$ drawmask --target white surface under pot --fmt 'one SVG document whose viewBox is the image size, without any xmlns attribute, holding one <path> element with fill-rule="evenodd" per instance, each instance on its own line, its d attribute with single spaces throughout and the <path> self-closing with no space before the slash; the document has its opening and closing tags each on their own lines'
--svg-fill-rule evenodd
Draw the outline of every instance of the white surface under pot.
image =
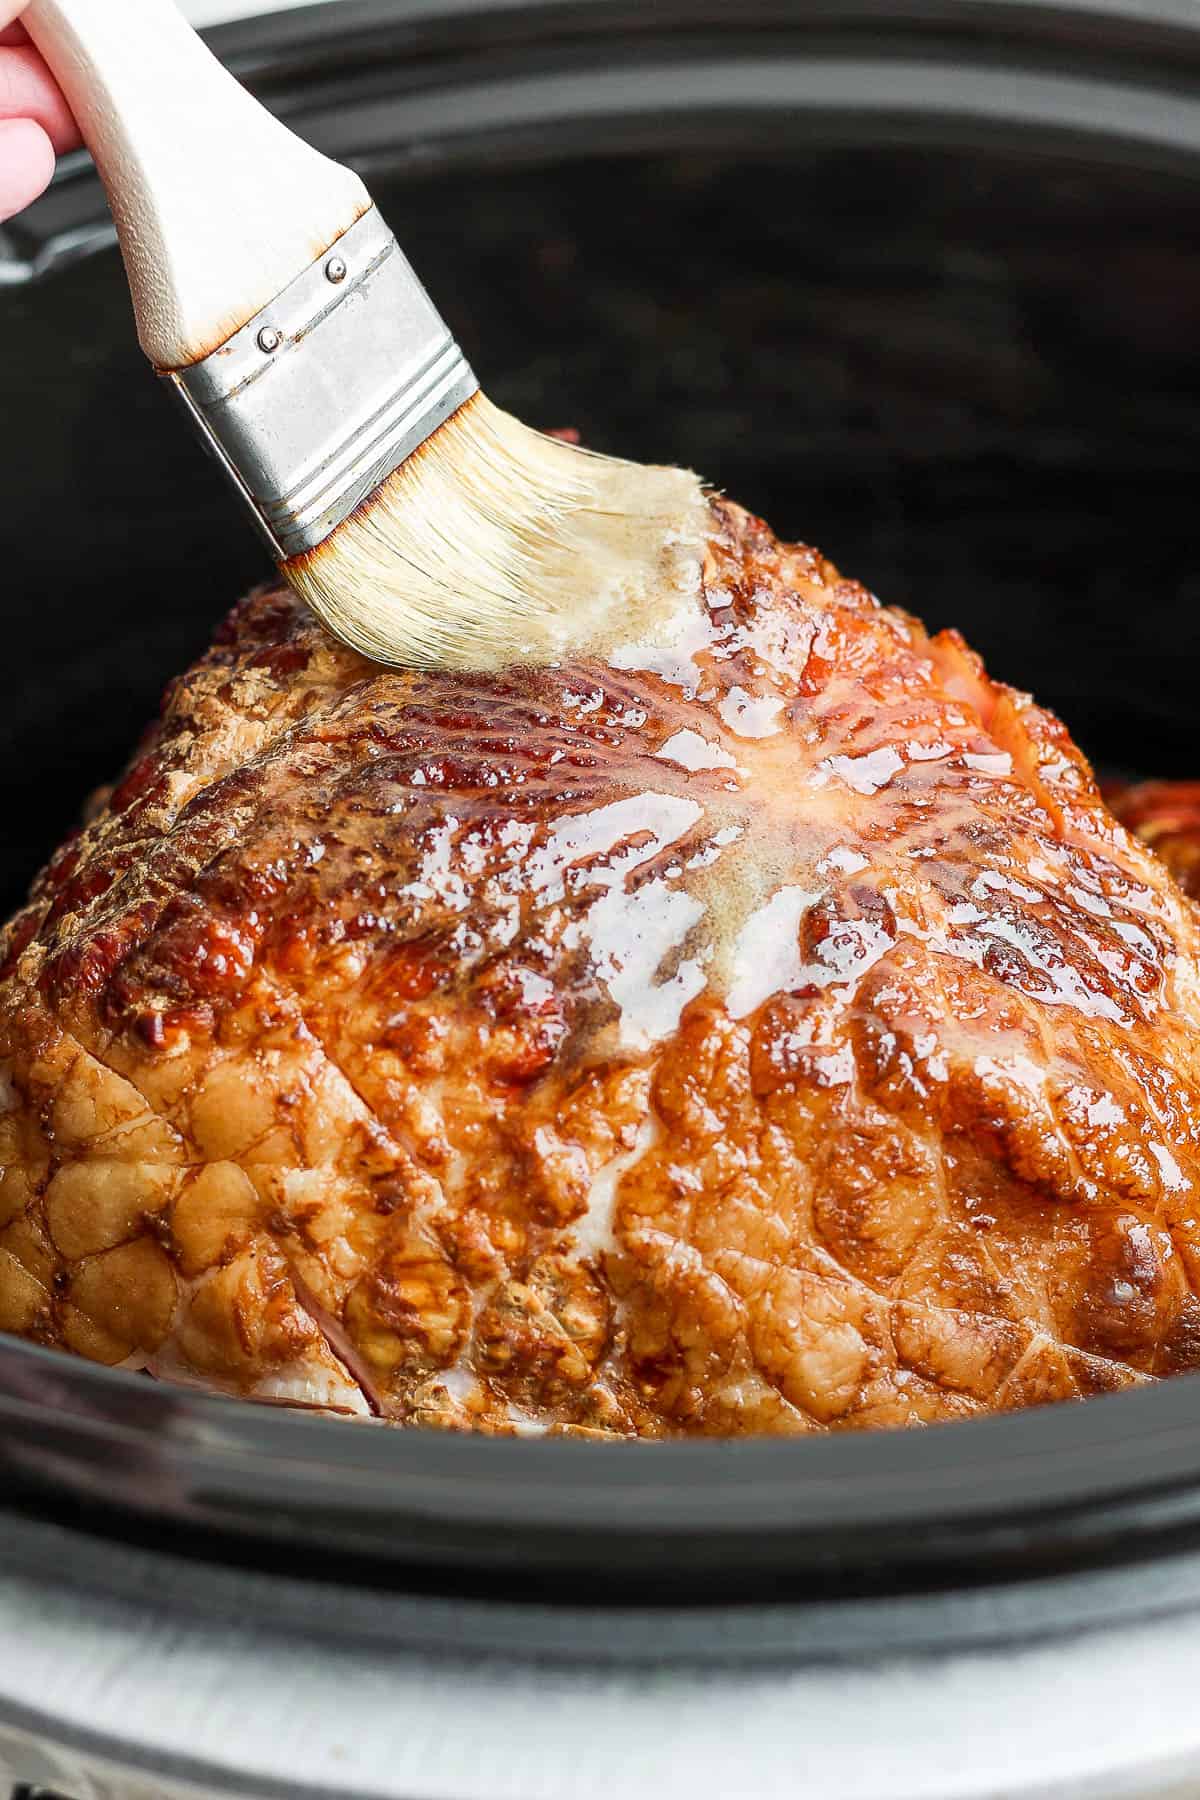
<svg viewBox="0 0 1200 1800">
<path fill-rule="evenodd" d="M 0 1781 L 44 1786 L 69 1800 L 488 1800 L 934 1800 L 1193 1800 L 1200 1791 L 1200 1717 L 1194 1699 L 1200 1616 L 1193 1612 L 1014 1647 L 813 1665 L 691 1667 L 536 1660 L 519 1653 L 460 1655 L 352 1644 L 318 1646 L 272 1624 L 247 1584 L 247 1615 L 220 1625 L 190 1619 L 157 1592 L 140 1605 L 25 1579 L 10 1569 L 0 1573 Z"/>
</svg>

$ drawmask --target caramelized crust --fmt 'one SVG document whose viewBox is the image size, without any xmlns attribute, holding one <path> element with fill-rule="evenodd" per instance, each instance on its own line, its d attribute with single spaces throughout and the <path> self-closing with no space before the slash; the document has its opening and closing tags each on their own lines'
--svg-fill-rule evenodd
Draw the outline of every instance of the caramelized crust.
<svg viewBox="0 0 1200 1800">
<path fill-rule="evenodd" d="M 209 653 L 168 692 L 160 718 L 123 780 L 41 877 L 4 938 L 0 997 L 0 1327 L 101 1360 L 257 1396 L 455 1427 L 641 1434 L 777 1432 L 919 1423 L 1111 1389 L 1200 1364 L 1200 1050 L 1197 916 L 1154 856 L 1111 817 L 1062 725 L 988 676 L 953 633 L 934 637 L 732 506 L 714 503 L 703 615 L 671 652 L 480 678 L 380 672 L 331 642 L 285 591 L 259 591 L 236 610 Z"/>
<path fill-rule="evenodd" d="M 1105 798 L 1117 818 L 1146 842 L 1166 865 L 1183 891 L 1194 899 L 1200 898 L 1200 781 L 1149 781 L 1116 787 L 1106 792 Z"/>
</svg>

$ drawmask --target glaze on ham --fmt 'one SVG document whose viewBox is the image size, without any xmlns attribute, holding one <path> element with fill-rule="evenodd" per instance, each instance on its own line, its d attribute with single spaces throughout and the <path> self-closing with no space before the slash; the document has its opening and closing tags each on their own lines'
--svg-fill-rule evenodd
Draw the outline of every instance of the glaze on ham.
<svg viewBox="0 0 1200 1800">
<path fill-rule="evenodd" d="M 1150 850 L 1113 819 L 1064 727 L 1025 697 L 993 682 L 957 636 L 926 632 L 731 505 L 714 501 L 702 608 L 664 648 L 495 677 L 382 672 L 332 642 L 285 590 L 252 594 L 182 679 L 121 783 L 44 873 L 5 936 L 0 994 L 0 1327 L 88 1356 L 231 1392 L 414 1423 L 523 1433 L 791 1433 L 950 1419 L 1122 1387 L 1200 1365 L 1200 917 Z"/>
</svg>

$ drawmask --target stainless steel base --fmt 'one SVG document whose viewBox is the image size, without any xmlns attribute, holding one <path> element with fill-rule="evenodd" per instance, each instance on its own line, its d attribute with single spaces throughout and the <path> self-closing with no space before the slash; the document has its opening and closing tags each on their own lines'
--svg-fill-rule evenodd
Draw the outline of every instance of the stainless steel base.
<svg viewBox="0 0 1200 1800">
<path fill-rule="evenodd" d="M 263 1795 L 351 1800 L 758 1800 L 804 1795 L 820 1800 L 1119 1800 L 1178 1800 L 1200 1793 L 1200 1711 L 1195 1700 L 1200 1608 L 999 1649 L 922 1652 L 876 1660 L 691 1666 L 555 1660 L 493 1650 L 477 1655 L 310 1638 L 273 1620 L 253 1577 L 248 1577 L 246 1616 L 206 1622 L 185 1614 L 151 1586 L 161 1565 L 147 1557 L 144 1599 L 84 1597 L 66 1585 L 9 1572 L 0 1576 L 0 1778 L 48 1787 L 71 1800 L 170 1800 Z M 1121 1578 L 1143 1584 L 1156 1578 L 1150 1567 Z"/>
</svg>

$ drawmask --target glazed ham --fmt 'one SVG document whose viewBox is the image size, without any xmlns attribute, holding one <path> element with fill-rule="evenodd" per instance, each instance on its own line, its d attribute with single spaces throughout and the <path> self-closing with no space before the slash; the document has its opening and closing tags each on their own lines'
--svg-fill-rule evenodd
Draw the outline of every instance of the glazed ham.
<svg viewBox="0 0 1200 1800">
<path fill-rule="evenodd" d="M 701 606 L 664 647 L 546 669 L 477 677 L 385 673 L 332 643 L 285 590 L 255 593 L 179 683 L 126 777 L 42 876 L 6 935 L 0 997 L 0 1325 L 49 1345 L 233 1393 L 454 1428 L 655 1436 L 899 1426 L 1097 1393 L 1200 1364 L 1200 917 L 1147 847 L 1115 822 L 1061 724 L 995 681 L 954 634 L 934 636 L 732 506 L 714 502 Z"/>
</svg>

